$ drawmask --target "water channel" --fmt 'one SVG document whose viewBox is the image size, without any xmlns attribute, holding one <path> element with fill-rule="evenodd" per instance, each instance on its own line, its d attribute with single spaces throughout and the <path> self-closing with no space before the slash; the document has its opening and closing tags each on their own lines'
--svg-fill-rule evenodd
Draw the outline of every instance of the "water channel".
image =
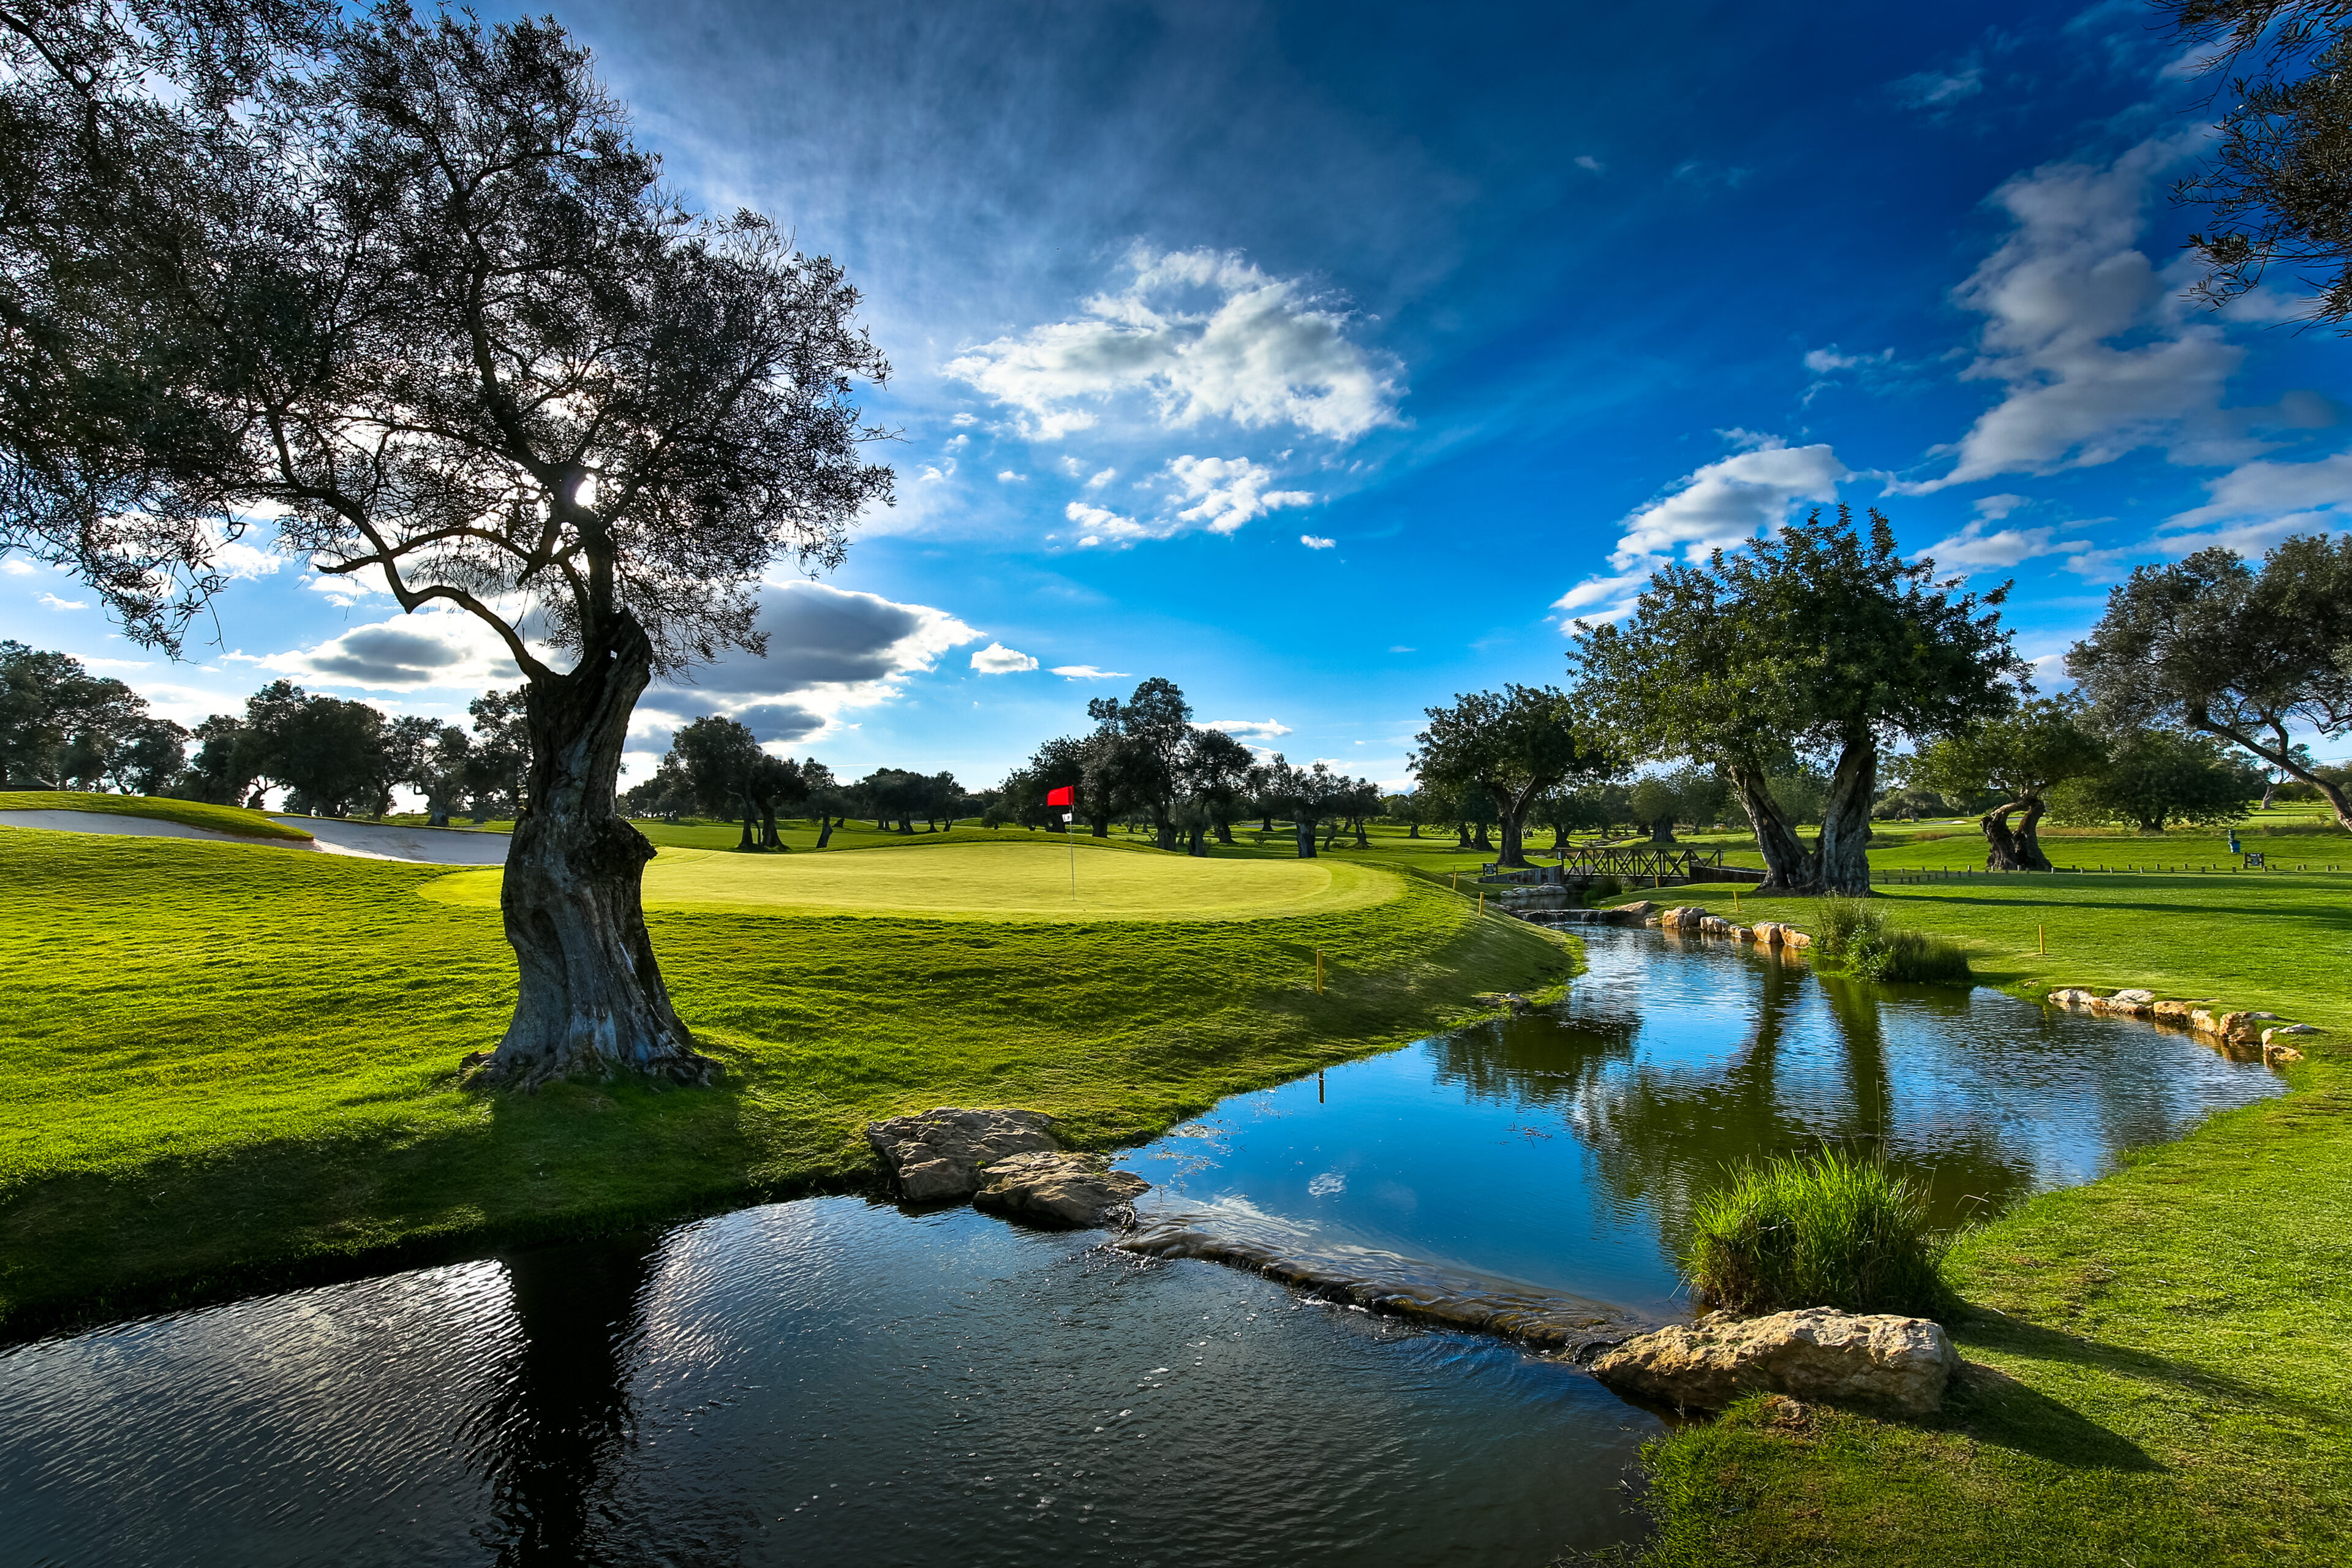
<svg viewBox="0 0 2352 1568">
<path fill-rule="evenodd" d="M 1527 1564 L 1638 1536 L 1635 1452 L 1659 1424 L 1570 1366 L 1505 1342 L 1315 1300 L 1256 1275 L 1195 1259 L 1151 1260 L 1105 1247 L 1103 1235 L 1025 1232 L 963 1209 L 914 1213 L 857 1197 L 767 1205 L 623 1241 L 540 1248 L 127 1322 L 0 1350 L 0 1556 L 36 1564 L 610 1563 Z M 1939 1215 L 1957 1222 L 2105 1172 L 2126 1147 L 2175 1136 L 2209 1112 L 2282 1091 L 2270 1071 L 2148 1026 L 2049 1011 L 2003 995 L 1834 983 L 1733 945 L 1600 930 L 1587 934 L 1590 969 L 1557 1011 L 1477 1026 L 1229 1102 L 1122 1162 L 1156 1183 L 1142 1220 L 1462 1289 L 1563 1292 L 1633 1320 L 1685 1314 L 1673 1264 L 1691 1201 L 1740 1158 L 1830 1142 L 1873 1151 L 1927 1183 Z"/>
</svg>

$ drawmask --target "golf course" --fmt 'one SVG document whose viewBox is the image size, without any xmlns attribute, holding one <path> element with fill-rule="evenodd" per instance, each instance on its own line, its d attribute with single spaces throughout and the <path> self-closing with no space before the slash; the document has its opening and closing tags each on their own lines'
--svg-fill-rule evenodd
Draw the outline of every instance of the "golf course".
<svg viewBox="0 0 2352 1568">
<path fill-rule="evenodd" d="M 1066 846 L 940 835 L 926 844 L 764 858 L 671 848 L 646 868 L 647 921 L 678 1010 L 724 1072 L 712 1093 L 665 1093 L 626 1081 L 555 1084 L 532 1096 L 490 1096 L 460 1082 L 459 1058 L 496 1044 L 514 1003 L 515 960 L 501 933 L 497 873 L 215 843 L 0 828 L 10 896 L 0 910 L 16 982 L 0 1033 L 24 1067 L 0 1093 L 0 1320 L 13 1334 L 70 1319 L 478 1249 L 499 1241 L 591 1233 L 767 1197 L 872 1186 L 866 1121 L 943 1104 L 1019 1104 L 1056 1116 L 1081 1147 L 1112 1147 L 1151 1134 L 1229 1096 L 1398 1043 L 1480 1011 L 1479 992 L 1556 993 L 1577 967 L 1576 944 L 1378 865 L 1244 858 L 1185 860 L 1116 840 L 1079 844 L 1075 902 Z"/>
</svg>

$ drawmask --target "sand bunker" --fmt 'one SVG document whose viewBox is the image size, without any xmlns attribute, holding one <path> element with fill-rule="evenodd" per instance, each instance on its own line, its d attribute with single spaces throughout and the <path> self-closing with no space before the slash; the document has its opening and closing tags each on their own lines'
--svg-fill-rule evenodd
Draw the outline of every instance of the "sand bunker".
<svg viewBox="0 0 2352 1568">
<path fill-rule="evenodd" d="M 310 841 L 270 838 L 226 833 L 163 818 L 124 814 L 49 809 L 0 810 L 0 826 L 113 836 L 163 837 L 372 858 L 461 866 L 502 866 L 509 841 L 506 835 L 275 815 L 273 819 L 312 834 Z"/>
</svg>

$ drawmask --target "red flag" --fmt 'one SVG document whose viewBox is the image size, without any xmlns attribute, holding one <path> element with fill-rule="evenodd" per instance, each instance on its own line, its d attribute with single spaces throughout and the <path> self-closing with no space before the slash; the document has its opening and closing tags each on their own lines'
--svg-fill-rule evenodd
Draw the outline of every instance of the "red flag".
<svg viewBox="0 0 2352 1568">
<path fill-rule="evenodd" d="M 1075 809 L 1075 791 L 1072 785 L 1049 790 L 1046 799 L 1047 806 L 1069 807 Z"/>
</svg>

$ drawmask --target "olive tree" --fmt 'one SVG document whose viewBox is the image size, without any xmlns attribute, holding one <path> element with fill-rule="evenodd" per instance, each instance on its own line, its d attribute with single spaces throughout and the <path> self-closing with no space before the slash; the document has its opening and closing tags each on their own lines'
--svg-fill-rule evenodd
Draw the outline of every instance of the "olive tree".
<svg viewBox="0 0 2352 1568">
<path fill-rule="evenodd" d="M 1424 785 L 1482 792 L 1492 801 L 1500 826 L 1499 866 L 1525 868 L 1524 836 L 1528 811 L 1538 798 L 1570 776 L 1602 775 L 1618 771 L 1614 758 L 1577 725 L 1567 695 L 1554 688 L 1534 688 L 1510 684 L 1502 690 L 1459 695 L 1452 706 L 1427 708 L 1428 727 L 1417 735 L 1411 764 Z"/>
<path fill-rule="evenodd" d="M 1819 514 L 1733 552 L 1717 549 L 1704 565 L 1670 565 L 1654 574 L 1628 621 L 1582 631 L 1576 650 L 1580 697 L 1636 755 L 1693 757 L 1723 772 L 1749 818 L 1768 869 L 1768 891 L 1867 893 L 1869 821 L 1883 747 L 1896 737 L 1930 741 L 2006 708 L 2021 667 L 1997 615 L 2007 586 L 1978 597 L 1937 578 L 1932 560 L 1902 556 L 1888 521 L 1874 510 L 1864 531 L 1843 506 L 1831 521 Z M 1791 752 L 1832 758 L 1816 843 L 1804 846 L 1773 789 L 1773 773 Z"/>
<path fill-rule="evenodd" d="M 843 559 L 847 524 L 891 493 L 889 470 L 866 460 L 854 385 L 887 369 L 853 318 L 858 297 L 832 261 L 798 253 L 767 219 L 750 213 L 706 220 L 678 205 L 579 47 L 551 21 L 480 24 L 392 5 L 334 25 L 323 58 L 258 114 L 242 118 L 227 195 L 174 233 L 190 264 L 123 273 L 119 308 L 167 342 L 158 364 L 205 439 L 144 454 L 141 517 L 185 521 L 175 538 L 201 591 L 215 549 L 204 513 L 271 511 L 281 545 L 324 574 L 372 574 L 404 610 L 454 609 L 488 627 L 521 673 L 530 745 L 527 803 L 505 866 L 501 910 L 520 972 L 516 1011 L 485 1068 L 489 1081 L 525 1086 L 571 1073 L 631 1069 L 680 1082 L 706 1082 L 712 1068 L 673 1008 L 641 914 L 640 873 L 653 848 L 614 809 L 620 756 L 634 705 L 655 674 L 677 674 L 730 647 L 764 651 L 755 623 L 761 574 L 780 555 L 823 567 Z M 94 472 L 142 449 L 112 429 L 60 438 Z M 120 574 L 105 549 L 74 556 L 94 584 Z"/>
<path fill-rule="evenodd" d="M 2082 721 L 2077 703 L 2063 698 L 2026 701 L 2011 713 L 1992 717 L 1923 748 L 1911 773 L 1917 787 L 1959 800 L 1993 793 L 1999 801 L 1979 818 L 1988 844 L 1988 869 L 2048 871 L 2053 868 L 2038 840 L 2038 826 L 2049 808 L 2049 793 L 2053 787 L 2099 772 L 2106 761 L 2105 747 Z"/>
<path fill-rule="evenodd" d="M 2066 665 L 2105 725 L 2125 732 L 2166 724 L 2201 733 L 2241 749 L 2268 766 L 2313 787 L 2343 826 L 2352 830 L 2352 799 L 2290 742 L 2290 728 L 2308 728 L 2327 738 L 2352 731 L 2352 537 L 2289 536 L 2265 555 L 2260 570 L 2223 546 L 2197 552 L 2178 563 L 2140 567 L 2111 592 L 2105 614 L 2088 638 L 2069 650 Z"/>
</svg>

